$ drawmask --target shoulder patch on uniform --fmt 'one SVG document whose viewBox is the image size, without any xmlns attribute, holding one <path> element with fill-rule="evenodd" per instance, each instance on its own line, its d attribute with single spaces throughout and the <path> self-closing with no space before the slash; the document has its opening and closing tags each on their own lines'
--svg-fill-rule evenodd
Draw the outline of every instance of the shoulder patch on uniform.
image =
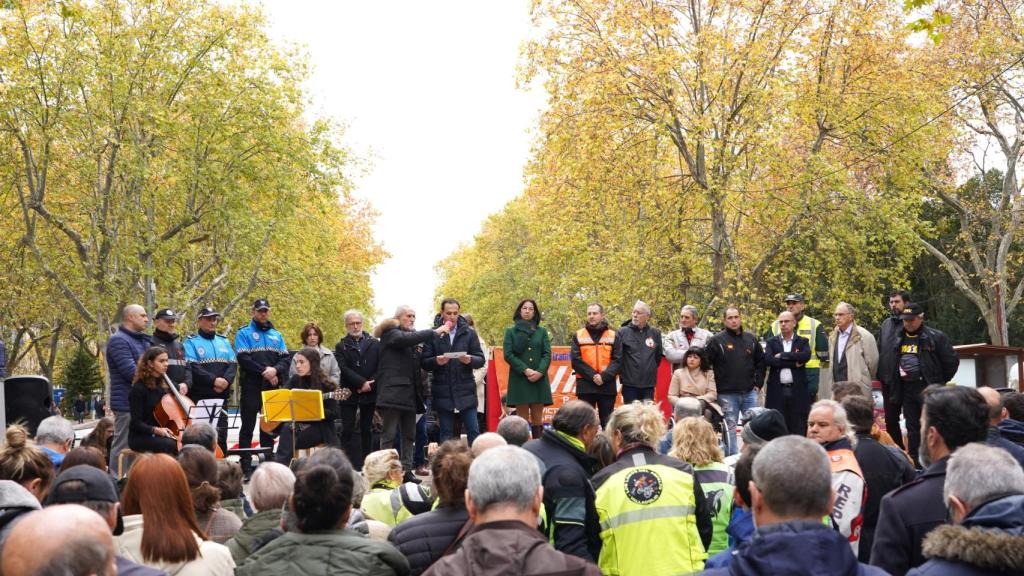
<svg viewBox="0 0 1024 576">
<path fill-rule="evenodd" d="M 638 469 L 629 474 L 625 479 L 624 486 L 627 497 L 632 501 L 638 504 L 649 504 L 655 502 L 660 498 L 662 491 L 662 481 L 658 475 L 652 470 L 648 469 Z"/>
</svg>

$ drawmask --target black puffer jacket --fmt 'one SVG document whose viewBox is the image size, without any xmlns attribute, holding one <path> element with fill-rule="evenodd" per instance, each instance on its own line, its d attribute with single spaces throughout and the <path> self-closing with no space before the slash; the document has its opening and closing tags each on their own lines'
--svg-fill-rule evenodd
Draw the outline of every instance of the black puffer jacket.
<svg viewBox="0 0 1024 576">
<path fill-rule="evenodd" d="M 373 380 L 376 376 L 379 364 L 380 346 L 379 340 L 364 331 L 362 337 L 359 341 L 347 334 L 335 347 L 335 356 L 339 363 L 342 374 L 341 385 L 348 388 L 353 392 L 350 398 L 342 403 L 351 404 L 369 405 L 375 403 L 377 395 L 378 383 L 373 384 L 370 391 L 366 393 L 357 392 L 367 380 Z"/>
<path fill-rule="evenodd" d="M 658 367 L 663 355 L 662 335 L 658 329 L 648 324 L 642 330 L 630 321 L 625 321 L 617 334 L 617 340 L 621 340 L 621 357 L 619 369 L 619 379 L 622 385 L 638 388 L 654 388 L 656 384 Z"/>
<path fill-rule="evenodd" d="M 420 363 L 422 344 L 435 335 L 434 330 L 407 331 L 401 330 L 398 319 L 386 319 L 375 328 L 374 335 L 380 339 L 381 350 L 376 380 L 378 392 L 377 407 L 413 411 L 420 413 L 424 412 L 423 395 L 423 381 Z"/>
<path fill-rule="evenodd" d="M 748 393 L 754 386 L 759 388 L 764 385 L 765 365 L 763 348 L 753 334 L 741 330 L 737 332 L 726 329 L 718 333 L 709 341 L 706 349 L 709 360 L 714 370 L 716 386 L 719 394 L 726 393 Z"/>
<path fill-rule="evenodd" d="M 402 553 L 409 562 L 411 569 L 410 576 L 416 576 L 424 572 L 435 562 L 442 557 L 444 553 L 452 544 L 469 519 L 468 512 L 464 506 L 454 507 L 446 506 L 411 518 L 402 522 L 391 531 L 387 540 Z"/>
<path fill-rule="evenodd" d="M 426 342 L 422 356 L 422 368 L 432 373 L 431 387 L 434 410 L 449 412 L 454 410 L 465 411 L 477 409 L 476 383 L 473 370 L 482 367 L 485 361 L 476 332 L 468 324 L 461 315 L 456 326 L 454 340 L 447 334 L 433 337 Z M 437 357 L 449 352 L 466 352 L 471 358 L 470 364 L 464 364 L 457 359 L 451 359 L 443 366 L 437 365 Z M 442 316 L 436 315 L 434 323 L 435 328 L 442 325 Z"/>
</svg>

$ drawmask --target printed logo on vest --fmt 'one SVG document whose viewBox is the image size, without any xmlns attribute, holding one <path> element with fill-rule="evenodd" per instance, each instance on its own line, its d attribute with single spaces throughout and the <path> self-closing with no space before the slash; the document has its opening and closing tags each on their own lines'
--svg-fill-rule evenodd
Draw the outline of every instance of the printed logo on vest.
<svg viewBox="0 0 1024 576">
<path fill-rule="evenodd" d="M 625 490 L 628 498 L 635 503 L 644 505 L 652 503 L 659 499 L 662 492 L 662 482 L 659 476 L 651 470 L 645 469 L 639 469 L 629 475 L 625 481 Z"/>
<path fill-rule="evenodd" d="M 197 347 L 197 354 L 201 357 L 205 356 L 205 349 L 201 347 Z"/>
<path fill-rule="evenodd" d="M 252 335 L 253 340 L 258 341 L 260 340 L 260 335 L 261 334 L 253 332 Z"/>
</svg>

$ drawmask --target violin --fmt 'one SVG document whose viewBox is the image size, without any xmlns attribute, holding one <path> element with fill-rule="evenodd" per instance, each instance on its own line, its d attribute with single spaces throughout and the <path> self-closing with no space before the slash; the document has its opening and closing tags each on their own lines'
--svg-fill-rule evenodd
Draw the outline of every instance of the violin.
<svg viewBox="0 0 1024 576">
<path fill-rule="evenodd" d="M 178 451 L 182 449 L 182 438 L 184 430 L 191 422 L 190 414 L 195 406 L 193 401 L 180 393 L 177 387 L 165 373 L 163 376 L 168 385 L 169 392 L 162 397 L 160 402 L 154 409 L 154 417 L 161 426 L 169 429 L 176 439 Z M 223 459 L 224 455 L 218 443 L 214 443 L 214 451 L 216 459 Z"/>
</svg>

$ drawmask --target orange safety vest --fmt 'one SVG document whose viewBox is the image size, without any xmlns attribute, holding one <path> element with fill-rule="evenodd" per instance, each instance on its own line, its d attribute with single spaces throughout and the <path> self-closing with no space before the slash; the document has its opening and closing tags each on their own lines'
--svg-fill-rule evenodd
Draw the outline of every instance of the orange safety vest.
<svg viewBox="0 0 1024 576">
<path fill-rule="evenodd" d="M 579 346 L 581 358 L 585 363 L 593 368 L 599 373 L 605 370 L 611 362 L 612 356 L 612 351 L 616 336 L 616 331 L 607 328 L 596 343 L 592 338 L 585 327 L 577 331 L 576 336 Z"/>
<path fill-rule="evenodd" d="M 844 472 L 851 472 L 860 478 L 864 481 L 863 491 L 861 495 L 861 509 L 857 511 L 857 515 L 851 522 L 851 533 L 848 540 L 853 543 L 859 543 L 861 530 L 863 522 L 863 506 L 866 505 L 867 497 L 867 486 L 862 470 L 857 461 L 854 452 L 849 449 L 842 448 L 828 451 L 827 453 L 831 468 L 833 474 Z M 837 498 L 844 497 L 840 493 Z"/>
</svg>

